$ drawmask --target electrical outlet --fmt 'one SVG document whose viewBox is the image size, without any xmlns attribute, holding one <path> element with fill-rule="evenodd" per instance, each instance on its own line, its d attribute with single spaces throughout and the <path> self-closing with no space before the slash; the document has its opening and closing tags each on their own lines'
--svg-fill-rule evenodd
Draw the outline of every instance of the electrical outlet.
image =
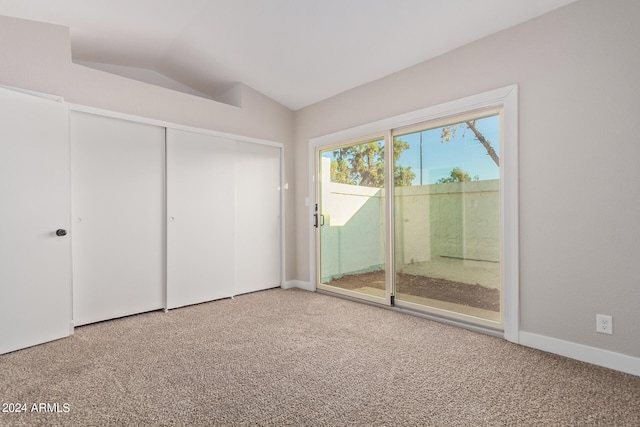
<svg viewBox="0 0 640 427">
<path fill-rule="evenodd" d="M 596 329 L 597 332 L 612 335 L 613 333 L 613 327 L 612 316 L 606 315 L 597 314 L 596 317 L 597 322 Z"/>
</svg>

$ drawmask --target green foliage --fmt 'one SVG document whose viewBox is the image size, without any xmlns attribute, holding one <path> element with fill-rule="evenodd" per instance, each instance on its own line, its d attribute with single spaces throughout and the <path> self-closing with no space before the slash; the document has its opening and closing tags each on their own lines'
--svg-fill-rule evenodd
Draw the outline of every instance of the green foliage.
<svg viewBox="0 0 640 427">
<path fill-rule="evenodd" d="M 471 179 L 467 172 L 464 171 L 458 167 L 455 167 L 451 172 L 449 177 L 439 179 L 435 184 L 449 183 L 470 182 Z M 472 179 L 476 181 L 480 179 L 479 178 L 477 175 Z"/>
<path fill-rule="evenodd" d="M 417 175 L 412 171 L 410 166 L 408 167 L 398 165 L 398 161 L 403 151 L 409 148 L 409 143 L 398 138 L 394 138 L 394 148 L 393 159 L 395 167 L 394 168 L 394 187 L 405 186 L 411 186 L 413 181 Z"/>
<path fill-rule="evenodd" d="M 331 163 L 331 181 L 340 183 L 381 188 L 384 184 L 384 146 L 382 141 L 375 141 L 337 149 L 333 151 L 334 159 Z M 410 167 L 396 166 L 394 173 L 394 182 L 396 186 L 409 186 L 415 177 Z M 403 151 L 409 148 L 409 144 L 397 138 L 394 143 L 394 163 L 396 163 Z"/>
</svg>

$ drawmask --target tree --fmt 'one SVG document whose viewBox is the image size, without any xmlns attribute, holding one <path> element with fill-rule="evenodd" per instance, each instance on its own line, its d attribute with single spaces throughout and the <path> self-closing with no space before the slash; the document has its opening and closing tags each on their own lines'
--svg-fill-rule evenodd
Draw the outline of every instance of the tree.
<svg viewBox="0 0 640 427">
<path fill-rule="evenodd" d="M 365 143 L 338 149 L 333 151 L 334 158 L 331 162 L 331 182 L 374 187 L 382 187 L 384 183 L 384 146 L 381 140 Z M 455 136 L 458 129 L 462 126 L 463 138 L 466 130 L 471 130 L 476 138 L 483 146 L 495 164 L 499 167 L 499 158 L 488 139 L 478 130 L 475 119 L 442 127 L 441 142 L 450 142 Z M 394 186 L 410 186 L 416 175 L 409 166 L 405 167 L 398 164 L 401 153 L 409 147 L 409 143 L 398 138 L 394 142 Z M 453 168 L 450 177 L 440 179 L 437 183 L 452 182 L 466 182 L 471 180 L 467 173 L 458 168 Z M 474 176 L 473 180 L 478 180 L 478 176 Z"/>
<path fill-rule="evenodd" d="M 488 155 L 490 156 L 497 166 L 499 166 L 499 158 L 492 146 L 490 140 L 486 139 L 482 134 L 476 127 L 476 119 L 442 127 L 441 142 L 448 142 L 454 137 L 459 126 L 466 126 L 467 129 L 463 130 L 463 132 L 468 129 L 472 131 L 479 142 L 483 145 L 486 150 Z"/>
<path fill-rule="evenodd" d="M 451 172 L 449 177 L 443 178 L 436 181 L 436 184 L 449 183 L 470 182 L 471 180 L 467 172 L 464 171 L 458 167 L 455 167 Z M 472 180 L 479 180 L 479 178 L 476 174 Z"/>
<path fill-rule="evenodd" d="M 381 188 L 384 184 L 384 146 L 381 140 L 337 149 L 333 151 L 334 158 L 331 162 L 331 168 L 330 173 L 332 182 Z M 415 176 L 410 167 L 396 166 L 394 172 L 394 186 L 410 186 Z M 410 147 L 408 143 L 397 138 L 394 142 L 394 164 L 396 164 L 402 152 Z"/>
</svg>

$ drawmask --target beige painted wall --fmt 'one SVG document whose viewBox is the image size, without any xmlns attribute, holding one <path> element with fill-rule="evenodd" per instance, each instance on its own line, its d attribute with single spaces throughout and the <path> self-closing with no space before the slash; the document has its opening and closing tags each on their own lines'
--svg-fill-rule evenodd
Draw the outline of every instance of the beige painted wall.
<svg viewBox="0 0 640 427">
<path fill-rule="evenodd" d="M 638 176 L 640 152 L 639 132 L 635 124 L 640 113 L 640 48 L 640 2 L 633 0 L 581 0 L 563 8 L 377 81 L 359 87 L 296 112 L 296 214 L 297 280 L 309 280 L 309 230 L 312 214 L 304 202 L 308 195 L 308 139 L 511 84 L 519 84 L 520 256 L 520 308 L 521 330 L 640 358 L 640 263 L 636 260 L 640 252 L 640 180 Z M 614 336 L 602 335 L 595 332 L 596 312 L 614 316 Z"/>
<path fill-rule="evenodd" d="M 286 279 L 295 278 L 295 225 L 293 178 L 294 174 L 293 153 L 293 124 L 294 116 L 292 111 L 247 86 L 242 86 L 242 107 L 236 107 L 129 79 L 72 63 L 69 30 L 65 27 L 0 16 L 0 84 L 63 96 L 69 102 L 190 126 L 283 143 L 285 148 L 285 182 L 289 182 L 289 189 L 286 193 L 286 207 L 287 264 Z"/>
</svg>

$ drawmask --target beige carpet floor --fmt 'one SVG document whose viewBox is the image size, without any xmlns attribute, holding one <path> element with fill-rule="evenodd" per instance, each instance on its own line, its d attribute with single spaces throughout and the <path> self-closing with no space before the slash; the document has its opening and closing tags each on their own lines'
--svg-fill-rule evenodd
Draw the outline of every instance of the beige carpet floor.
<svg viewBox="0 0 640 427">
<path fill-rule="evenodd" d="M 401 313 L 307 291 L 274 289 L 170 311 L 149 313 L 77 328 L 72 337 L 0 356 L 0 403 L 26 403 L 27 413 L 0 413 L 1 426 L 26 425 L 96 426 L 109 425 L 165 425 L 198 426 L 202 425 L 389 426 L 640 426 L 640 378 L 516 345 L 495 338 Z M 31 412 L 34 404 L 48 404 L 55 413 Z"/>
</svg>

